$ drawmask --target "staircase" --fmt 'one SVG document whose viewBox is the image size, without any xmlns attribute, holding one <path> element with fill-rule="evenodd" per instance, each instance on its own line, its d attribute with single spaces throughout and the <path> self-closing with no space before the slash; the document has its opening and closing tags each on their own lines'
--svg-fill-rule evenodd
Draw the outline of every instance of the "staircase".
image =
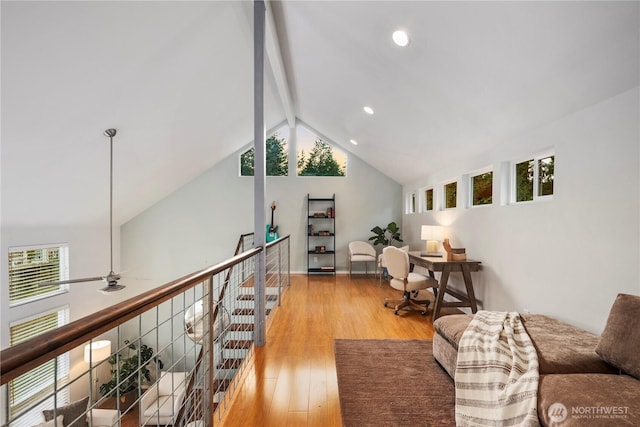
<svg viewBox="0 0 640 427">
<path fill-rule="evenodd" d="M 252 350 L 255 322 L 254 263 L 246 264 L 236 264 L 236 270 L 228 270 L 221 288 L 216 291 L 215 301 L 218 301 L 212 314 L 217 331 L 213 345 L 213 397 L 212 412 L 216 412 L 227 392 L 232 393 L 231 387 L 235 376 L 242 367 L 245 360 Z M 265 313 L 267 317 L 279 302 L 281 287 L 289 284 L 288 259 L 286 261 L 286 269 L 282 270 L 281 247 L 275 246 L 273 251 L 267 251 L 267 274 L 265 280 Z M 203 378 L 206 363 L 203 357 L 204 346 L 202 347 L 187 386 L 184 404 L 177 419 L 177 426 L 187 425 L 201 394 L 198 385 L 206 382 Z M 248 238 L 252 240 L 253 234 L 241 235 L 235 252 L 235 256 L 245 251 L 245 247 L 252 246 L 252 242 L 247 242 Z M 288 257 L 288 239 L 285 248 Z"/>
</svg>

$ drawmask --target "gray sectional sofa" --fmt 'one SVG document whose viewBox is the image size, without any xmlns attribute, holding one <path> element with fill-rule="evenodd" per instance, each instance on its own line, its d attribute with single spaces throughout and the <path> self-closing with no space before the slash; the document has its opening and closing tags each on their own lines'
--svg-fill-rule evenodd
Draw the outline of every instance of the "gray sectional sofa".
<svg viewBox="0 0 640 427">
<path fill-rule="evenodd" d="M 537 351 L 539 362 L 538 414 L 541 425 L 566 427 L 579 426 L 640 426 L 640 296 L 618 294 L 601 337 L 547 316 L 532 314 L 522 314 L 521 319 Z M 455 374 L 458 343 L 467 326 L 472 319 L 472 315 L 461 314 L 440 317 L 434 322 L 433 355 L 453 379 Z"/>
</svg>

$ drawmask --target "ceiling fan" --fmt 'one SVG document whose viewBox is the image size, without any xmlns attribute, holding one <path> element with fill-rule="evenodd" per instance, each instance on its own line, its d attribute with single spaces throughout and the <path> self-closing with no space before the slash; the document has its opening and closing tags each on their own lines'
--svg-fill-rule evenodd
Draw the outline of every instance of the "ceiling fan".
<svg viewBox="0 0 640 427">
<path fill-rule="evenodd" d="M 121 290 L 125 288 L 125 286 L 118 283 L 121 277 L 120 274 L 114 273 L 113 268 L 113 137 L 118 133 L 116 129 L 111 128 L 104 131 L 104 135 L 109 137 L 110 143 L 110 220 L 110 270 L 108 274 L 104 276 L 91 277 L 85 278 L 72 279 L 50 282 L 44 282 L 39 284 L 40 287 L 77 283 L 97 281 L 105 281 L 107 286 L 99 290 L 100 292 L 105 293 L 113 292 Z"/>
</svg>

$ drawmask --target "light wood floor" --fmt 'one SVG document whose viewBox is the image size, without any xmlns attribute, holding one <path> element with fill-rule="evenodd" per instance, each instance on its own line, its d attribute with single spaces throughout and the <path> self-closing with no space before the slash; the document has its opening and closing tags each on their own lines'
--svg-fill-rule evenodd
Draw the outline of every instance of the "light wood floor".
<svg viewBox="0 0 640 427">
<path fill-rule="evenodd" d="M 321 276 L 292 275 L 291 285 L 284 293 L 281 306 L 274 313 L 267 330 L 267 342 L 265 346 L 256 348 L 253 361 L 245 372 L 245 380 L 236 391 L 236 395 L 218 426 L 342 426 L 333 345 L 333 340 L 337 338 L 360 339 L 432 339 L 433 333 L 430 310 L 425 317 L 416 311 L 394 315 L 392 309 L 383 307 L 384 297 L 399 298 L 399 292 L 389 287 L 386 281 L 380 287 L 378 279 L 355 276 L 350 280 L 347 275 Z M 429 292 L 421 296 L 433 299 L 433 294 Z"/>
</svg>

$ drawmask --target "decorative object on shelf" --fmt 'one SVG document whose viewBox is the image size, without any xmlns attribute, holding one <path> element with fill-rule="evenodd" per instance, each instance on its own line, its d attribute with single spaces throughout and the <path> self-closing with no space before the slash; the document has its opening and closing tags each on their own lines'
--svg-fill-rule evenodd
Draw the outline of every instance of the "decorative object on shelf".
<svg viewBox="0 0 640 427">
<path fill-rule="evenodd" d="M 443 247 L 447 253 L 446 260 L 449 261 L 466 261 L 466 252 L 465 248 L 452 248 L 447 237 L 443 242 Z"/>
<path fill-rule="evenodd" d="M 318 253 L 326 253 L 326 246 L 315 246 L 315 252 Z"/>
<path fill-rule="evenodd" d="M 444 236 L 444 227 L 440 226 L 428 225 L 422 225 L 421 230 L 421 240 L 426 241 L 426 252 L 420 255 L 431 257 L 441 257 L 442 255 L 439 251 L 439 241 L 443 240 Z"/>
<path fill-rule="evenodd" d="M 155 363 L 157 368 L 162 369 L 164 364 L 157 356 L 153 357 L 154 353 L 154 349 L 144 344 L 141 345 L 139 351 L 135 343 L 131 343 L 127 339 L 125 343 L 127 350 L 126 355 L 118 354 L 114 354 L 109 357 L 108 362 L 111 366 L 111 380 L 99 386 L 101 395 L 116 397 L 119 393 L 121 408 L 123 411 L 136 401 L 138 396 L 138 391 L 141 385 L 138 382 L 138 370 L 143 381 L 152 382 L 151 372 L 149 368 L 151 363 Z"/>
<path fill-rule="evenodd" d="M 323 212 L 314 212 L 313 215 L 314 218 L 326 218 L 327 216 L 327 214 Z"/>
<path fill-rule="evenodd" d="M 377 226 L 371 229 L 375 236 L 370 236 L 368 240 L 373 241 L 373 246 L 380 244 L 386 246 L 393 245 L 394 242 L 402 242 L 401 236 L 400 229 L 395 222 L 391 222 L 384 228 Z"/>
</svg>

